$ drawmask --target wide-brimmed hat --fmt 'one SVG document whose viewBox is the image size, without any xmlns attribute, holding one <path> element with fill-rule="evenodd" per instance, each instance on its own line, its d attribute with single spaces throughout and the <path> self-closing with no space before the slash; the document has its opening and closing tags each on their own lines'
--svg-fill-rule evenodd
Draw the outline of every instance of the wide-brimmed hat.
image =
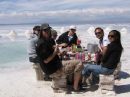
<svg viewBox="0 0 130 97">
<path fill-rule="evenodd" d="M 41 30 L 45 30 L 46 29 L 51 28 L 49 24 L 47 23 L 43 23 L 45 24 L 41 24 Z"/>
</svg>

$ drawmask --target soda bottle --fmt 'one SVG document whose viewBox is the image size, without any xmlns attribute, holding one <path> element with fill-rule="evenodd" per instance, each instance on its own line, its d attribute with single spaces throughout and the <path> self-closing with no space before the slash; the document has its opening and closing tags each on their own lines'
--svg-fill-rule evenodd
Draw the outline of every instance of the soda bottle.
<svg viewBox="0 0 130 97">
<path fill-rule="evenodd" d="M 91 53 L 88 53 L 88 61 L 91 61 Z"/>
<path fill-rule="evenodd" d="M 74 43 L 72 46 L 72 52 L 76 52 L 76 45 Z"/>
<path fill-rule="evenodd" d="M 85 62 L 85 53 L 83 51 L 82 56 L 82 62 Z"/>
</svg>

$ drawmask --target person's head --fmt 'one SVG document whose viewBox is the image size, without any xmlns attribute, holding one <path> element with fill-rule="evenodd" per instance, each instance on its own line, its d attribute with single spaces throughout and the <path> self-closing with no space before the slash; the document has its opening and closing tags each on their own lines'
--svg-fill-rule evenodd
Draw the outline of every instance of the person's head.
<svg viewBox="0 0 130 97">
<path fill-rule="evenodd" d="M 73 36 L 76 31 L 76 26 L 72 25 L 69 27 L 69 34 L 68 32 L 69 36 Z"/>
<path fill-rule="evenodd" d="M 57 37 L 57 31 L 52 29 L 51 32 L 52 37 L 55 41 Z"/>
<path fill-rule="evenodd" d="M 120 45 L 123 51 L 123 48 L 121 42 L 121 36 L 120 32 L 116 30 L 113 30 L 109 32 L 108 37 L 108 38 L 110 42 L 114 42 Z"/>
<path fill-rule="evenodd" d="M 110 42 L 117 41 L 115 42 L 121 43 L 121 37 L 120 32 L 116 30 L 113 30 L 109 32 L 108 38 Z"/>
<path fill-rule="evenodd" d="M 38 35 L 40 32 L 40 26 L 34 26 L 33 29 L 33 34 L 34 34 Z"/>
<path fill-rule="evenodd" d="M 102 39 L 104 35 L 104 32 L 102 28 L 98 27 L 95 29 L 95 34 L 98 39 Z"/>
<path fill-rule="evenodd" d="M 51 28 L 48 23 L 44 23 L 43 25 L 42 23 L 40 30 L 41 28 L 40 38 L 45 38 L 46 39 L 51 38 Z"/>
</svg>

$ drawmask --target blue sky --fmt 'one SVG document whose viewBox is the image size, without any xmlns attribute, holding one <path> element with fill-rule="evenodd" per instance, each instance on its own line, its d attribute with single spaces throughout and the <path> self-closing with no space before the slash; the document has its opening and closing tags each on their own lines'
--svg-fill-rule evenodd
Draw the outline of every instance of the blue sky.
<svg viewBox="0 0 130 97">
<path fill-rule="evenodd" d="M 75 24 L 84 23 L 130 23 L 130 0 L 0 0 L 0 24 L 10 24 L 29 23 L 41 23 L 45 22 L 57 24 L 63 23 L 66 24 L 77 23 Z"/>
</svg>

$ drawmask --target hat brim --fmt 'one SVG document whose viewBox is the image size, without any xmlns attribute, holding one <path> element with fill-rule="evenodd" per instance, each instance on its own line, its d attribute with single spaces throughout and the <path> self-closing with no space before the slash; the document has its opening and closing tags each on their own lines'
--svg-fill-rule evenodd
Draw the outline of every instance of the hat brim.
<svg viewBox="0 0 130 97">
<path fill-rule="evenodd" d="M 50 28 L 51 30 L 51 27 L 43 27 L 45 28 L 41 28 L 41 30 L 44 30 Z"/>
</svg>

